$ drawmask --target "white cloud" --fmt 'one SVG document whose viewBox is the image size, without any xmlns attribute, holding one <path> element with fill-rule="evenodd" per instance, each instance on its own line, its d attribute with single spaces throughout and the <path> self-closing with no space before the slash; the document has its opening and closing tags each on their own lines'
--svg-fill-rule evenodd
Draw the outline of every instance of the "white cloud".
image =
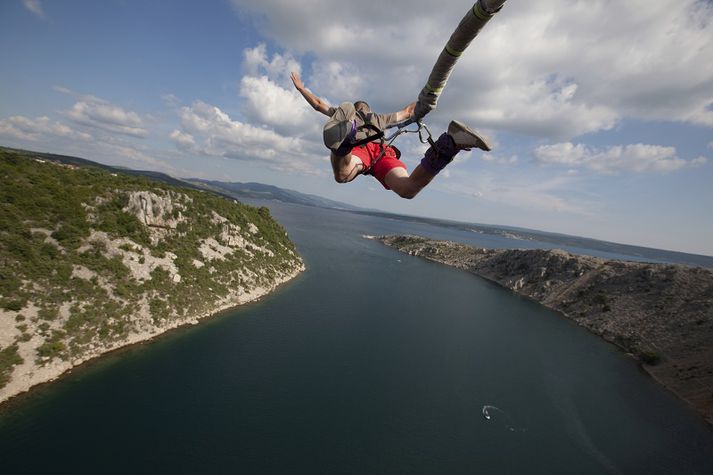
<svg viewBox="0 0 713 475">
<path fill-rule="evenodd" d="M 564 140 L 588 133 L 610 129 L 624 119 L 673 120 L 713 127 L 713 4 L 707 1 L 681 0 L 674 6 L 667 2 L 596 0 L 510 0 L 460 59 L 432 120 L 445 114 L 470 121 L 475 125 Z M 442 0 L 436 8 L 424 0 L 344 3 L 325 0 L 312 0 L 310 6 L 286 0 L 231 0 L 237 10 L 255 13 L 256 23 L 262 32 L 290 51 L 314 54 L 315 63 L 310 80 L 316 92 L 339 101 L 358 95 L 369 101 L 376 110 L 396 110 L 416 97 L 447 38 L 467 8 L 458 0 Z M 327 81 L 336 63 L 340 69 L 335 76 L 348 79 L 358 72 L 356 85 L 343 80 Z"/>
<path fill-rule="evenodd" d="M 160 96 L 165 105 L 166 105 L 171 108 L 176 107 L 180 104 L 180 99 L 175 95 L 171 93 L 165 93 Z"/>
<path fill-rule="evenodd" d="M 708 160 L 707 158 L 703 156 L 699 156 L 691 161 L 691 165 L 694 166 L 701 166 L 706 164 L 707 162 L 708 164 Z"/>
<path fill-rule="evenodd" d="M 14 116 L 0 120 L 0 135 L 28 141 L 37 141 L 44 137 L 49 136 L 61 137 L 82 140 L 91 140 L 91 135 L 83 132 L 76 131 L 65 125 L 59 122 L 51 121 L 47 116 L 38 117 L 33 119 L 22 116 Z"/>
<path fill-rule="evenodd" d="M 260 160 L 277 169 L 284 170 L 297 170 L 312 173 L 315 160 L 324 161 L 325 154 L 317 144 L 308 142 L 298 137 L 284 136 L 267 127 L 259 127 L 232 119 L 219 108 L 197 100 L 190 106 L 182 107 L 179 111 L 182 131 L 173 131 L 170 138 L 184 146 L 190 142 L 188 135 L 194 141 L 193 150 L 206 155 L 246 160 Z"/>
<path fill-rule="evenodd" d="M 177 130 L 173 130 L 170 135 L 170 139 L 174 141 L 179 147 L 189 149 L 195 147 L 195 141 L 192 135 L 188 133 Z"/>
<path fill-rule="evenodd" d="M 263 43 L 251 49 L 246 49 L 244 52 L 243 68 L 248 76 L 258 76 L 265 75 L 276 80 L 283 85 L 288 85 L 290 82 L 289 76 L 291 71 L 301 72 L 301 65 L 292 55 L 288 53 L 284 55 L 274 53 L 272 59 L 268 59 L 266 45 Z"/>
<path fill-rule="evenodd" d="M 121 107 L 96 98 L 93 100 L 83 100 L 76 102 L 72 108 L 65 115 L 75 122 L 82 125 L 98 128 L 110 132 L 141 138 L 147 137 L 148 132 L 143 126 L 141 118 L 135 112 L 127 111 Z"/>
<path fill-rule="evenodd" d="M 325 62 L 316 62 L 313 66 L 310 82 L 315 89 L 324 93 L 335 99 L 337 103 L 345 101 L 354 102 L 361 99 L 369 102 L 368 98 L 363 97 L 366 82 L 354 65 L 336 61 L 327 61 Z"/>
<path fill-rule="evenodd" d="M 30 11 L 36 15 L 41 18 L 45 18 L 45 14 L 40 1 L 38 0 L 23 0 L 23 5 Z"/>
<path fill-rule="evenodd" d="M 613 174 L 626 171 L 639 172 L 655 172 L 666 173 L 676 171 L 686 167 L 699 166 L 705 164 L 706 160 L 703 156 L 689 161 L 679 158 L 675 148 L 653 145 L 637 144 L 613 146 L 600 150 L 581 144 L 565 143 L 540 146 L 535 151 L 536 161 L 541 164 L 571 167 L 583 167 L 604 174 Z"/>
<path fill-rule="evenodd" d="M 282 131 L 294 134 L 307 129 L 312 129 L 320 120 L 319 116 L 306 102 L 298 92 L 280 87 L 266 76 L 255 77 L 251 76 L 244 76 L 240 84 L 240 95 L 246 100 L 244 110 L 245 115 L 257 122 L 278 128 Z"/>
<path fill-rule="evenodd" d="M 145 138 L 149 133 L 144 127 L 142 118 L 136 112 L 128 111 L 121 107 L 101 98 L 91 95 L 81 94 L 62 86 L 54 85 L 53 89 L 64 94 L 74 97 L 77 101 L 70 110 L 65 111 L 64 115 L 76 123 L 85 126 L 103 130 L 115 134 L 119 134 L 137 138 Z"/>
<path fill-rule="evenodd" d="M 22 116 L 14 116 L 4 119 L 0 119 L 0 137 L 8 138 L 12 146 L 33 149 L 48 149 L 56 153 L 63 153 L 100 161 L 105 160 L 111 163 L 125 163 L 128 159 L 133 166 L 139 163 L 144 166 L 149 165 L 155 169 L 163 170 L 170 173 L 175 171 L 171 166 L 153 157 L 154 153 L 130 143 L 124 141 L 107 134 L 102 134 L 94 136 L 60 122 L 52 120 L 45 116 L 34 118 L 30 118 Z"/>
<path fill-rule="evenodd" d="M 301 65 L 290 55 L 273 54 L 272 59 L 268 58 L 267 49 L 263 43 L 254 48 L 249 48 L 244 51 L 244 58 L 243 67 L 247 74 L 242 77 L 239 90 L 240 96 L 245 99 L 242 111 L 246 118 L 253 123 L 267 126 L 284 135 L 301 135 L 308 132 L 313 135 L 317 133 L 317 128 L 320 124 L 320 118 L 299 93 L 295 90 L 289 77 L 292 71 L 301 72 Z"/>
</svg>

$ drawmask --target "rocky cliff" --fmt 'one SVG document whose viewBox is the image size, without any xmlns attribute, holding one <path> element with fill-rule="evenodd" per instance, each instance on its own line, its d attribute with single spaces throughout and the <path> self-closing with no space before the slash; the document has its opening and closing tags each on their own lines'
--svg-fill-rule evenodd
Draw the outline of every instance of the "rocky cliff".
<svg viewBox="0 0 713 475">
<path fill-rule="evenodd" d="M 113 349 L 153 337 L 178 326 L 194 323 L 220 310 L 259 298 L 305 269 L 284 229 L 271 218 L 268 208 L 257 209 L 207 193 L 89 167 L 68 166 L 16 152 L 0 151 L 0 402 L 39 383 L 51 380 L 69 369 Z"/>
<path fill-rule="evenodd" d="M 385 244 L 406 253 L 459 268 L 486 278 L 558 311 L 639 359 L 647 372 L 703 414 L 709 423 L 713 423 L 713 271 L 706 269 L 676 265 L 654 264 L 608 260 L 572 254 L 558 250 L 509 250 L 476 248 L 460 244 L 411 236 L 386 236 L 377 238 Z"/>
</svg>

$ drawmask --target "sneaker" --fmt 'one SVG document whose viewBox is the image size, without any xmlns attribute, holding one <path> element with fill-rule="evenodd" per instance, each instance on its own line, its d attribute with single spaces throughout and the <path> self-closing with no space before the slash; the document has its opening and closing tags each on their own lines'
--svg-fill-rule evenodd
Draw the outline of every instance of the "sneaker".
<svg viewBox="0 0 713 475">
<path fill-rule="evenodd" d="M 490 151 L 491 148 L 487 141 L 487 139 L 471 129 L 467 126 L 459 121 L 454 120 L 450 122 L 448 129 L 448 133 L 454 141 L 455 145 L 458 150 L 469 150 L 472 148 L 478 148 L 485 151 Z"/>
<path fill-rule="evenodd" d="M 480 0 L 480 3 L 484 11 L 491 15 L 492 15 L 499 11 L 502 7 L 506 0 Z"/>
</svg>

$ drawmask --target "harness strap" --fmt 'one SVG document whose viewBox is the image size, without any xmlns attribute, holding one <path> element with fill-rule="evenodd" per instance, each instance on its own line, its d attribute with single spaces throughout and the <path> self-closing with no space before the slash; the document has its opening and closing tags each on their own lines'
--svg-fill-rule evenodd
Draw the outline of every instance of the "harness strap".
<svg viewBox="0 0 713 475">
<path fill-rule="evenodd" d="M 359 127 L 359 129 L 365 129 L 370 130 L 375 132 L 375 134 L 366 137 L 351 144 L 354 147 L 360 146 L 365 144 L 376 140 L 383 139 L 385 133 L 377 127 L 369 123 L 365 123 L 364 125 Z"/>
</svg>

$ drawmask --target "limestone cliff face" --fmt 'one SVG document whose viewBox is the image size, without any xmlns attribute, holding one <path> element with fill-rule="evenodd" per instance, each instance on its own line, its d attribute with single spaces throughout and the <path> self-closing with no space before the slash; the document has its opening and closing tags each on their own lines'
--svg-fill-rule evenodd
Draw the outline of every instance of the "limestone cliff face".
<svg viewBox="0 0 713 475">
<path fill-rule="evenodd" d="M 87 360 L 117 348 L 153 337 L 184 324 L 193 324 L 215 312 L 259 298 L 304 270 L 304 265 L 283 228 L 272 219 L 267 208 L 258 209 L 210 194 L 88 168 L 68 167 L 14 153 L 1 152 L 0 173 L 0 401 L 55 377 Z"/>
<path fill-rule="evenodd" d="M 651 375 L 701 412 L 713 424 L 713 271 L 706 269 L 675 265 L 653 264 L 608 260 L 571 254 L 560 250 L 509 250 L 476 248 L 451 242 L 437 241 L 411 236 L 383 236 L 380 241 L 403 252 L 463 269 L 493 281 L 560 312 L 638 358 Z"/>
</svg>

